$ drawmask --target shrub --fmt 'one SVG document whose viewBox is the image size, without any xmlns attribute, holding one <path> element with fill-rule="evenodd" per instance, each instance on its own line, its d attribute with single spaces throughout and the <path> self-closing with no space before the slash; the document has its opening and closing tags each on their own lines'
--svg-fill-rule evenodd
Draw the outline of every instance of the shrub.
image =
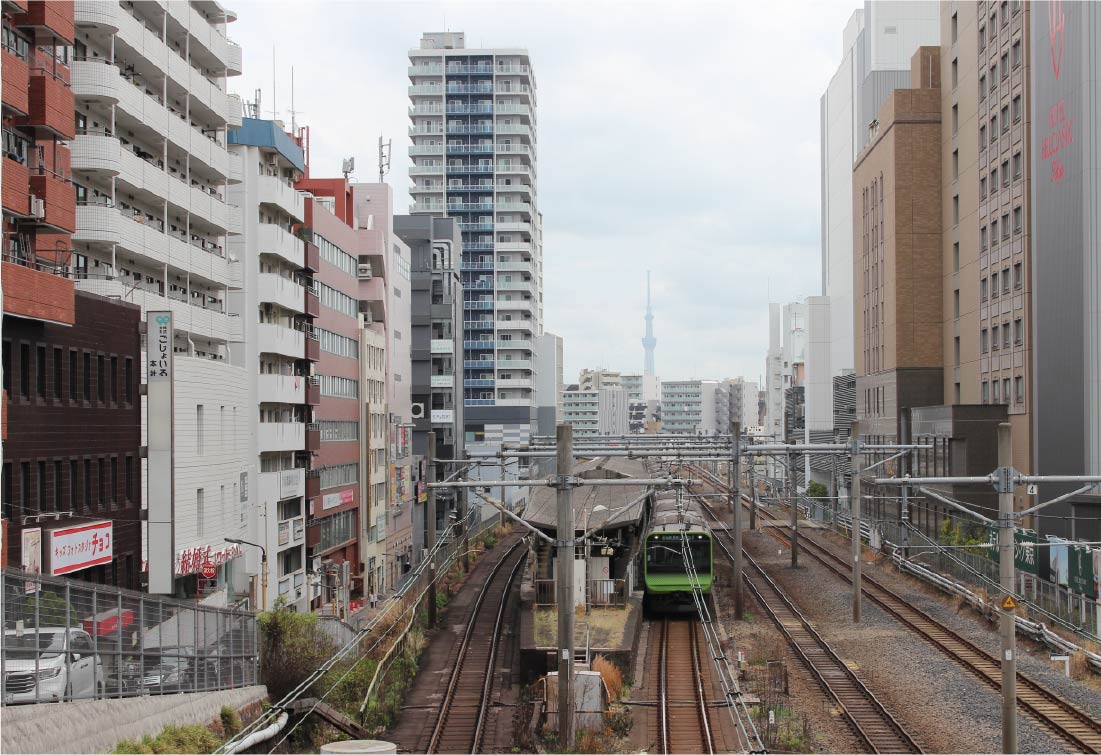
<svg viewBox="0 0 1101 755">
<path fill-rule="evenodd" d="M 261 676 L 272 700 L 279 700 L 304 680 L 309 674 L 333 655 L 337 648 L 329 636 L 324 633 L 315 614 L 294 612 L 287 608 L 284 601 L 278 601 L 274 610 L 259 614 L 260 636 Z"/>
<path fill-rule="evenodd" d="M 231 738 L 242 730 L 242 722 L 238 711 L 228 706 L 223 706 L 220 711 L 220 718 L 225 738 Z"/>
<path fill-rule="evenodd" d="M 808 497 L 819 499 L 827 497 L 828 493 L 826 486 L 821 483 L 814 481 L 809 483 L 806 493 Z"/>
<path fill-rule="evenodd" d="M 608 692 L 611 702 L 619 701 L 622 697 L 624 685 L 621 671 L 617 666 L 602 655 L 596 655 L 591 664 L 592 670 L 599 673 Z"/>
<path fill-rule="evenodd" d="M 193 754 L 214 752 L 223 742 L 205 726 L 194 724 L 184 726 L 168 725 L 155 738 L 147 734 L 140 742 L 133 740 L 121 740 L 113 752 L 125 755 L 137 755 L 171 753 L 184 753 Z"/>
</svg>

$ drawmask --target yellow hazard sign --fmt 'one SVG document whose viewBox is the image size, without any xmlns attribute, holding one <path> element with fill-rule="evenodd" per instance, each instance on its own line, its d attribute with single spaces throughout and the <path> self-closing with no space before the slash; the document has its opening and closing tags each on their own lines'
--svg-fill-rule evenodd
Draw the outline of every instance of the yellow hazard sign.
<svg viewBox="0 0 1101 755">
<path fill-rule="evenodd" d="M 1002 603 L 1002 608 L 1007 611 L 1013 610 L 1016 608 L 1017 604 L 1013 597 L 1011 595 L 1007 595 Z"/>
</svg>

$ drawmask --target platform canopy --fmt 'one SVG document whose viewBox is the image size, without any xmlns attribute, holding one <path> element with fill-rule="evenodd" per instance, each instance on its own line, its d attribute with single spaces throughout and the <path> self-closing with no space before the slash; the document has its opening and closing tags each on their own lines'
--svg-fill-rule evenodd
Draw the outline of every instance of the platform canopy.
<svg viewBox="0 0 1101 755">
<path fill-rule="evenodd" d="M 644 492 L 644 486 L 581 486 L 573 491 L 574 522 L 578 529 L 592 527 L 607 518 L 613 512 L 629 504 Z M 651 477 L 642 461 L 620 457 L 598 457 L 590 459 L 579 459 L 569 473 L 583 479 L 636 478 L 645 479 Z M 548 487 L 532 488 L 524 519 L 550 534 L 557 530 L 557 490 Z M 637 524 L 646 507 L 641 503 L 625 511 L 619 512 L 603 529 L 610 530 Z M 599 505 L 605 508 L 594 511 Z"/>
</svg>

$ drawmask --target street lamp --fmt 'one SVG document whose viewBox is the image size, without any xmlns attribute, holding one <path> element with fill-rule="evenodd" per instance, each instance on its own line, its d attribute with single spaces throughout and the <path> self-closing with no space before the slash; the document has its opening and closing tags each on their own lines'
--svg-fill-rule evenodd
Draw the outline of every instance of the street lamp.
<svg viewBox="0 0 1101 755">
<path fill-rule="evenodd" d="M 266 548 L 259 544 L 244 540 L 235 538 L 224 538 L 225 542 L 234 544 L 254 546 L 260 548 L 262 555 L 262 573 L 261 577 L 262 601 L 262 610 L 267 610 L 268 567 Z"/>
</svg>

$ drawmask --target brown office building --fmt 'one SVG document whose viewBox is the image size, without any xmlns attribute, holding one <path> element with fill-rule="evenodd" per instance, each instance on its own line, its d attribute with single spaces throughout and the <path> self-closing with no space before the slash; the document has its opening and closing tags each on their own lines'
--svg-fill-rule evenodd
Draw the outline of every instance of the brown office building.
<svg viewBox="0 0 1101 755">
<path fill-rule="evenodd" d="M 887 99 L 871 126 L 870 142 L 856 159 L 853 175 L 854 221 L 854 302 L 857 414 L 863 434 L 887 440 L 897 438 L 900 408 L 942 404 L 941 301 L 941 186 L 938 154 L 941 130 L 939 48 L 922 46 L 912 58 L 912 89 L 896 89 Z"/>
</svg>

